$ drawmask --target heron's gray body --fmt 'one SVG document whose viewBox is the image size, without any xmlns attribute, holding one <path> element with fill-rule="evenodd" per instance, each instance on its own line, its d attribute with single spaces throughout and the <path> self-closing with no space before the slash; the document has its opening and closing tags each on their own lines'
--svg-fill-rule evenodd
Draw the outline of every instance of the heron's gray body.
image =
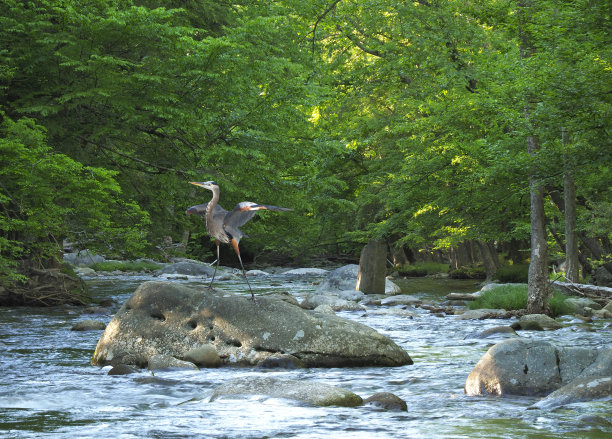
<svg viewBox="0 0 612 439">
<path fill-rule="evenodd" d="M 216 240 L 217 252 L 217 263 L 210 286 L 212 287 L 217 268 L 219 264 L 219 247 L 220 243 L 231 243 L 239 259 L 245 279 L 248 281 L 242 262 L 238 245 L 242 237 L 249 237 L 238 228 L 253 218 L 257 210 L 291 211 L 292 209 L 268 205 L 259 204 L 248 201 L 244 201 L 236 205 L 232 211 L 228 211 L 219 205 L 220 191 L 219 187 L 215 182 L 209 181 L 207 182 L 190 182 L 193 184 L 211 190 L 213 194 L 212 199 L 207 203 L 193 206 L 186 210 L 186 214 L 196 214 L 205 218 L 206 229 L 208 234 Z M 255 299 L 249 284 L 253 300 Z"/>
</svg>

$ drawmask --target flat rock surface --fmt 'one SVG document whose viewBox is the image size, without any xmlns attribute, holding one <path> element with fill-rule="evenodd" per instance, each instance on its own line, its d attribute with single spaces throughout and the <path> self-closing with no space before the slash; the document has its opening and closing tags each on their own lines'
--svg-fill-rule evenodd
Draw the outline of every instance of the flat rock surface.
<svg viewBox="0 0 612 439">
<path fill-rule="evenodd" d="M 194 288 L 171 282 L 146 282 L 141 285 L 111 320 L 97 345 L 92 362 L 99 365 L 125 363 L 146 367 L 151 357 L 157 354 L 169 355 L 182 361 L 194 347 L 210 344 L 215 348 L 224 365 L 234 364 L 255 365 L 275 354 L 290 354 L 302 361 L 306 367 L 397 366 L 412 364 L 410 356 L 389 338 L 362 324 L 329 314 L 309 312 L 286 301 L 260 295 L 255 303 L 247 296 L 216 290 L 210 290 L 206 287 Z"/>
<path fill-rule="evenodd" d="M 245 398 L 252 396 L 265 396 L 275 398 L 291 399 L 311 406 L 336 406 L 353 407 L 361 405 L 363 401 L 361 397 L 345 389 L 323 383 L 301 380 L 284 380 L 266 377 L 254 377 L 250 376 L 232 380 L 214 389 L 210 402 L 219 399 L 229 399 L 238 397 Z"/>
</svg>

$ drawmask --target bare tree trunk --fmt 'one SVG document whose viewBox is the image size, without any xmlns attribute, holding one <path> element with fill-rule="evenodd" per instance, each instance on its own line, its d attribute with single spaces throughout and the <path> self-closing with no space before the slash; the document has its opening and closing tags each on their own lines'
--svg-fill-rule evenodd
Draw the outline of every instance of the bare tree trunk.
<svg viewBox="0 0 612 439">
<path fill-rule="evenodd" d="M 547 313 L 548 299 L 551 289 L 548 278 L 547 249 L 544 203 L 544 184 L 540 181 L 536 164 L 531 169 L 529 175 L 530 201 L 531 245 L 531 256 L 528 275 L 528 289 L 527 312 L 532 313 Z M 527 22 L 532 15 L 530 9 L 533 5 L 533 0 L 520 0 L 518 4 L 519 8 L 519 25 L 518 30 L 520 42 L 521 58 L 526 59 L 535 54 L 535 48 L 531 41 L 530 30 Z M 532 129 L 531 106 L 535 104 L 535 96 L 529 94 L 525 97 L 527 101 L 523 110 L 527 125 Z M 539 140 L 535 134 L 529 134 L 526 140 L 528 153 L 534 159 L 539 147 Z"/>
<path fill-rule="evenodd" d="M 544 199 L 544 188 L 532 169 L 529 182 L 530 186 L 530 202 L 531 206 L 530 211 L 531 233 L 531 257 L 528 275 L 528 294 L 527 309 L 528 313 L 533 314 L 548 313 L 548 300 L 551 290 L 549 282 L 547 255 L 547 240 L 545 222 Z M 534 136 L 528 136 L 527 141 L 529 154 L 534 154 L 539 147 L 537 138 Z M 526 117 L 529 118 L 529 111 L 526 109 Z"/>
<path fill-rule="evenodd" d="M 578 282 L 579 276 L 578 241 L 576 231 L 576 200 L 574 179 L 568 162 L 568 158 L 566 155 L 566 163 L 564 175 L 564 204 L 565 210 L 564 214 L 565 226 L 565 242 L 566 264 L 566 278 L 572 282 Z M 569 140 L 567 131 L 564 127 L 562 130 L 562 139 L 564 146 L 568 144 Z"/>
<path fill-rule="evenodd" d="M 491 243 L 487 243 L 480 241 L 476 241 L 481 254 L 486 272 L 486 281 L 491 280 L 494 276 L 496 272 L 499 267 L 499 260 L 496 251 L 494 247 Z"/>
<path fill-rule="evenodd" d="M 385 288 L 387 245 L 386 240 L 375 240 L 373 239 L 362 249 L 359 266 L 358 277 L 356 289 L 367 294 L 385 294 Z"/>
</svg>

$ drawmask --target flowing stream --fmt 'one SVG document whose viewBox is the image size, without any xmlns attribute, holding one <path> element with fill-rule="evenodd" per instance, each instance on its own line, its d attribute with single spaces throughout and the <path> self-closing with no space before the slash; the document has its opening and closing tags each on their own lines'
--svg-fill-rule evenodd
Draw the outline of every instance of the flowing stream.
<svg viewBox="0 0 612 439">
<path fill-rule="evenodd" d="M 89 365 L 101 331 L 76 332 L 69 329 L 79 320 L 94 319 L 110 322 L 111 314 L 84 314 L 81 308 L 61 307 L 49 309 L 29 308 L 0 308 L 0 438 L 103 438 L 325 438 L 597 438 L 612 437 L 612 403 L 607 401 L 572 404 L 552 411 L 527 410 L 538 398 L 522 397 L 467 397 L 462 388 L 469 373 L 488 348 L 501 339 L 465 339 L 466 335 L 492 327 L 511 324 L 510 320 L 458 320 L 453 316 L 440 317 L 419 308 L 409 308 L 415 316 L 378 315 L 371 312 L 339 312 L 340 316 L 363 323 L 390 337 L 411 355 L 414 365 L 394 368 L 315 368 L 296 370 L 224 367 L 219 369 L 150 371 L 121 376 L 107 376 L 109 368 Z M 318 381 L 348 389 L 365 398 L 377 392 L 392 392 L 407 402 L 408 412 L 383 411 L 374 408 L 306 407 L 286 400 L 258 398 L 208 401 L 213 388 L 232 378 L 263 375 L 280 378 Z M 609 322 L 599 321 L 588 324 L 567 317 L 561 319 L 566 327 L 556 331 L 541 332 L 521 331 L 519 336 L 546 339 L 560 346 L 611 347 L 612 336 Z M 115 275 L 87 278 L 96 299 L 111 298 L 120 306 L 143 281 L 160 279 L 152 276 Z M 443 301 L 444 295 L 451 291 L 475 291 L 479 288 L 473 282 L 426 279 L 415 279 L 401 282 L 403 291 L 434 303 Z M 288 291 L 299 298 L 315 289 L 320 278 L 305 278 L 289 281 L 281 276 L 271 275 L 250 280 L 255 292 Z M 217 287 L 247 293 L 242 278 L 218 282 Z M 196 284 L 202 281 L 177 277 L 174 282 Z"/>
</svg>

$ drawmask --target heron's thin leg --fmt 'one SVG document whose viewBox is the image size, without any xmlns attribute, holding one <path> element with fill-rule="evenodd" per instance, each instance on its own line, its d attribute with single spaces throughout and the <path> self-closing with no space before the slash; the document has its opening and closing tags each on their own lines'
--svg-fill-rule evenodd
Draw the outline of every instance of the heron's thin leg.
<svg viewBox="0 0 612 439">
<path fill-rule="evenodd" d="M 209 286 L 209 290 L 210 289 L 212 288 L 215 277 L 219 264 L 219 252 L 220 244 L 219 240 L 216 240 L 215 243 L 216 243 L 217 255 L 217 261 L 211 282 Z"/>
<path fill-rule="evenodd" d="M 251 293 L 252 299 L 255 303 L 256 299 L 252 290 L 245 271 L 243 263 L 241 259 L 240 250 L 239 252 L 238 242 L 234 239 L 232 239 L 232 245 L 237 255 L 240 262 L 243 274 L 244 277 Z"/>
</svg>

